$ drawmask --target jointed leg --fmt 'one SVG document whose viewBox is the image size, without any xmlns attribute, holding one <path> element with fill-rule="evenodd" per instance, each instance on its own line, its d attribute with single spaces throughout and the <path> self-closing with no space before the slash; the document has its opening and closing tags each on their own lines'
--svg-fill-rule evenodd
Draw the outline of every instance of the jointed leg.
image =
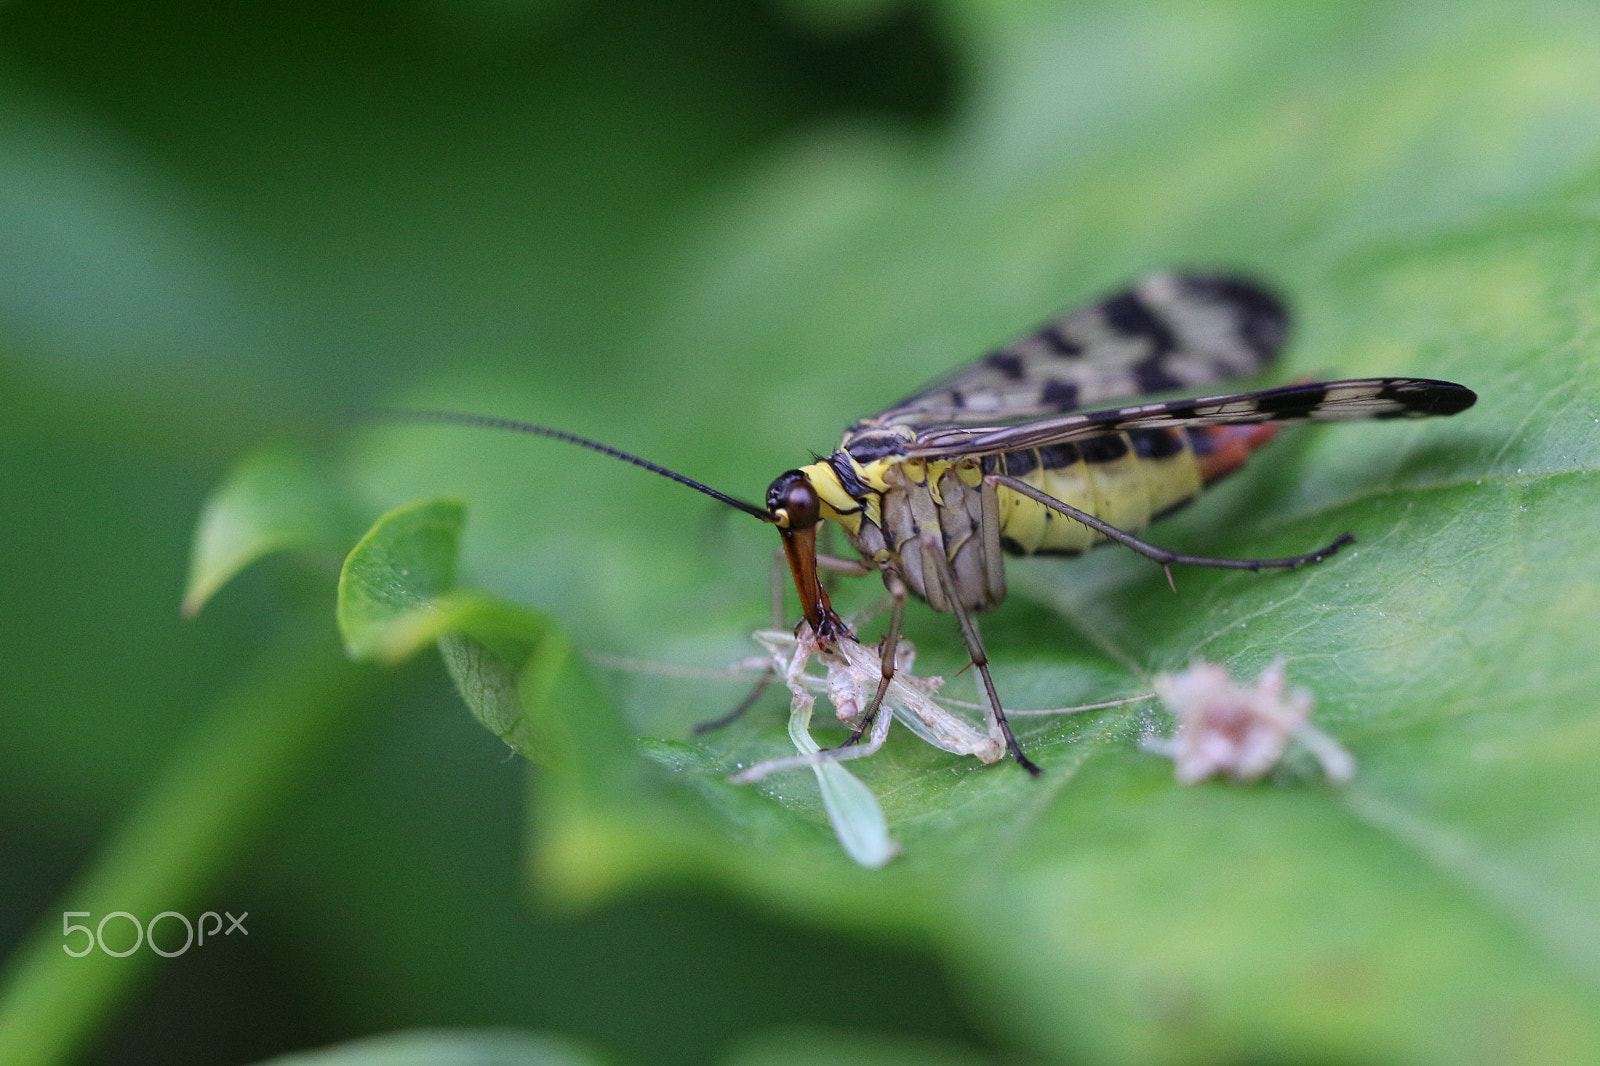
<svg viewBox="0 0 1600 1066">
<path fill-rule="evenodd" d="M 1354 536 L 1348 533 L 1342 534 L 1320 550 L 1296 556 L 1272 559 L 1235 559 L 1193 556 L 1173 552 L 1145 542 L 1093 515 L 1067 504 L 1012 476 L 1001 474 L 985 475 L 985 482 L 1010 489 L 1096 531 L 1165 566 L 1176 564 L 1255 571 L 1268 568 L 1291 568 L 1322 561 L 1335 553 L 1342 547 L 1355 542 Z"/>
<path fill-rule="evenodd" d="M 747 695 L 731 711 L 714 719 L 700 722 L 693 726 L 692 733 L 697 736 L 728 726 L 739 719 L 754 706 L 777 677 L 773 667 L 768 666 Z"/>
<path fill-rule="evenodd" d="M 888 585 L 891 595 L 891 613 L 888 629 L 880 643 L 880 679 L 874 695 L 853 732 L 840 747 L 848 747 L 857 743 L 871 728 L 895 674 L 896 659 L 902 628 L 907 589 L 897 575 L 888 574 Z"/>
<path fill-rule="evenodd" d="M 874 568 L 861 558 L 854 559 L 837 556 L 832 553 L 834 527 L 832 523 L 823 523 L 819 531 L 817 567 L 825 588 L 831 594 L 836 583 L 831 579 L 838 575 L 863 576 L 874 573 Z"/>
<path fill-rule="evenodd" d="M 768 666 L 749 692 L 732 710 L 721 716 L 695 725 L 691 732 L 697 736 L 728 726 L 739 719 L 753 707 L 778 676 L 775 668 Z M 780 550 L 775 552 L 769 574 L 773 629 L 781 629 L 784 625 L 784 598 L 788 580 L 788 568 L 784 553 Z M 818 556 L 819 569 L 830 572 L 857 575 L 872 573 L 872 568 L 863 561 L 824 556 Z M 871 713 L 875 712 L 888 683 L 886 678 L 880 685 L 879 693 L 872 703 L 864 725 L 870 722 Z M 846 744 L 853 743 L 859 739 L 859 729 Z M 897 642 L 899 625 L 897 620 L 893 627 Z"/>
<path fill-rule="evenodd" d="M 971 659 L 979 674 L 988 713 L 993 723 L 998 725 L 1008 749 L 1017 763 L 1035 777 L 1042 773 L 1041 768 L 1025 755 L 1016 739 L 999 700 L 988 666 L 987 657 L 976 622 L 955 594 L 956 583 L 943 549 L 942 538 L 936 535 L 934 540 L 921 545 L 925 574 L 931 569 L 944 587 L 951 610 L 958 622 Z"/>
<path fill-rule="evenodd" d="M 777 671 L 769 664 L 750 691 L 732 710 L 717 718 L 697 723 L 692 730 L 693 735 L 698 736 L 727 726 L 738 720 L 756 704 L 769 686 L 777 679 Z M 783 610 L 785 586 L 788 571 L 784 553 L 780 550 L 775 553 L 769 572 L 769 588 L 771 599 L 771 613 L 773 629 L 780 629 L 783 625 Z"/>
</svg>

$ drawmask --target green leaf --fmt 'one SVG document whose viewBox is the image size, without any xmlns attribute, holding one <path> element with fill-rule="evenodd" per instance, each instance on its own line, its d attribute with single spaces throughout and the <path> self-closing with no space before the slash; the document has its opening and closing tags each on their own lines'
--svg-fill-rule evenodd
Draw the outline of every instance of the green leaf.
<svg viewBox="0 0 1600 1066">
<path fill-rule="evenodd" d="M 436 640 L 465 632 L 509 663 L 520 664 L 545 634 L 548 623 L 536 614 L 503 601 L 454 587 L 454 576 L 466 509 L 458 500 L 421 500 L 395 509 L 380 518 L 347 557 L 340 576 L 337 618 L 350 657 L 399 663 Z M 467 693 L 490 704 L 501 698 L 495 694 L 501 683 L 491 676 L 473 679 L 471 656 L 453 651 L 446 655 Z"/>
<path fill-rule="evenodd" d="M 249 564 L 269 554 L 296 549 L 325 549 L 330 552 L 341 548 L 347 521 L 326 471 L 295 448 L 275 445 L 262 447 L 241 458 L 205 502 L 196 528 L 182 610 L 192 618 L 219 589 Z"/>
<path fill-rule="evenodd" d="M 668 842 L 695 838 L 697 829 L 680 825 L 669 801 L 664 811 L 649 764 L 638 757 L 610 702 L 596 691 L 565 636 L 541 616 L 498 599 L 453 586 L 466 509 L 455 499 L 422 499 L 385 513 L 349 554 L 341 575 L 337 614 L 348 653 L 355 657 L 396 663 L 435 641 L 468 707 L 487 729 L 547 772 L 540 780 L 548 805 L 540 824 L 535 873 L 554 894 L 584 898 L 653 873 Z"/>
<path fill-rule="evenodd" d="M 1008 764 L 981 769 L 896 732 L 883 752 L 850 768 L 879 798 L 903 856 L 876 874 L 854 869 L 830 844 L 823 801 L 808 773 L 738 791 L 725 776 L 790 747 L 771 703 L 721 733 L 691 740 L 690 727 L 738 702 L 736 683 L 671 679 L 666 667 L 724 668 L 750 653 L 739 640 L 764 618 L 766 545 L 742 518 L 709 530 L 682 490 L 596 457 L 406 429 L 379 439 L 350 472 L 385 493 L 428 491 L 453 479 L 485 504 L 483 538 L 470 554 L 475 581 L 546 609 L 612 667 L 602 678 L 644 751 L 680 790 L 615 785 L 616 747 L 548 782 L 547 807 L 582 802 L 592 839 L 627 840 L 641 857 L 613 869 L 574 848 L 544 847 L 542 870 L 598 896 L 647 868 L 693 871 L 817 921 L 904 932 L 938 948 L 997 1027 L 1045 1056 L 1103 1062 L 1302 1060 L 1565 1063 L 1600 1059 L 1600 794 L 1592 768 L 1600 758 L 1600 556 L 1592 550 L 1600 435 L 1594 205 L 1600 198 L 1600 23 L 1583 6 L 1224 4 L 954 5 L 980 59 L 976 98 L 949 139 L 929 146 L 857 129 L 821 132 L 787 145 L 713 215 L 678 265 L 680 284 L 628 370 L 562 409 L 535 385 L 508 384 L 496 403 L 645 454 L 733 492 L 835 445 L 839 428 L 1056 310 L 1160 266 L 1221 264 L 1270 279 L 1301 312 L 1281 378 L 1409 373 L 1464 381 L 1483 399 L 1455 419 L 1298 429 L 1151 539 L 1184 552 L 1266 557 L 1299 553 L 1350 530 L 1359 544 L 1322 565 L 1275 575 L 1179 570 L 1175 596 L 1156 567 L 1107 549 L 1075 562 L 1030 559 L 1010 568 L 1011 600 L 982 623 L 1001 697 L 1011 707 L 1052 707 L 1148 692 L 1152 675 L 1203 657 L 1251 678 L 1276 657 L 1317 699 L 1316 722 L 1356 756 L 1356 779 L 1342 791 L 1314 780 L 1185 788 L 1137 739 L 1165 721 L 1140 708 L 1021 720 L 1021 741 L 1047 772 L 1036 782 Z M 954 680 L 966 663 L 949 618 L 912 612 L 921 672 Z M 577 730 L 589 696 L 556 697 L 548 721 Z M 880 595 L 866 584 L 839 596 L 852 609 Z"/>
<path fill-rule="evenodd" d="M 294 1053 L 265 1060 L 260 1066 L 598 1066 L 609 1061 L 567 1038 L 505 1031 L 434 1031 L 420 1030 L 365 1038 L 312 1051 Z"/>
<path fill-rule="evenodd" d="M 453 590 L 460 537 L 465 520 L 465 504 L 454 500 L 422 500 L 395 509 L 382 516 L 347 556 L 340 576 L 337 615 L 340 631 L 351 658 L 396 662 L 405 659 L 440 635 L 453 629 L 452 601 L 437 602 Z"/>
<path fill-rule="evenodd" d="M 465 516 L 465 506 L 456 500 L 429 499 L 398 507 L 383 516 L 347 556 L 340 578 L 336 617 L 350 657 L 395 663 L 437 641 L 451 673 L 473 713 L 489 730 L 527 758 L 541 758 L 543 746 L 533 731 L 518 693 L 519 674 L 541 643 L 554 639 L 547 621 L 533 613 L 493 598 L 454 587 L 454 577 Z"/>
<path fill-rule="evenodd" d="M 984 1066 L 994 1060 L 970 1049 L 938 1041 L 924 1040 L 873 1033 L 812 1027 L 790 1027 L 760 1032 L 740 1039 L 726 1057 L 721 1060 L 722 1066 L 894 1066 Z"/>
</svg>

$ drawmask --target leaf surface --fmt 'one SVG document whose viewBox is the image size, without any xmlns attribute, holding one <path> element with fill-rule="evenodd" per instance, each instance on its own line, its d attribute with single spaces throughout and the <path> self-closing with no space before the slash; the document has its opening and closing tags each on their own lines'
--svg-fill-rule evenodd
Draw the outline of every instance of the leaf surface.
<svg viewBox="0 0 1600 1066">
<path fill-rule="evenodd" d="M 1356 755 L 1357 777 L 1343 790 L 1292 773 L 1259 785 L 1181 786 L 1137 738 L 1162 719 L 1139 707 L 1023 721 L 1022 741 L 1047 772 L 1035 782 L 1009 764 L 981 769 L 901 735 L 852 769 L 880 799 L 903 856 L 875 875 L 856 870 L 829 842 L 821 799 L 808 772 L 740 791 L 725 776 L 788 745 L 771 703 L 721 733 L 691 741 L 689 728 L 738 702 L 738 683 L 673 676 L 674 669 L 722 670 L 751 653 L 738 639 L 764 620 L 764 532 L 639 472 L 539 443 L 521 451 L 419 428 L 376 433 L 348 472 L 391 503 L 453 486 L 484 506 L 460 560 L 472 583 L 552 613 L 599 662 L 595 688 L 550 714 L 593 752 L 550 781 L 539 869 L 579 898 L 686 869 L 828 924 L 904 931 L 940 948 L 1004 1029 L 1043 1053 L 1097 1062 L 1308 1060 L 1560 1063 L 1600 1059 L 1600 792 L 1592 769 L 1600 757 L 1600 557 L 1593 551 L 1600 410 L 1595 203 L 1600 202 L 1600 26 L 1586 8 L 1551 4 L 1513 18 L 1491 5 L 1211 5 L 953 6 L 982 63 L 974 103 L 949 139 L 929 146 L 853 129 L 796 141 L 717 205 L 673 269 L 681 282 L 626 377 L 594 386 L 594 403 L 550 412 L 535 383 L 508 383 L 503 408 L 609 441 L 749 498 L 774 474 L 836 444 L 838 429 L 1059 309 L 1165 265 L 1228 266 L 1269 279 L 1293 299 L 1301 324 L 1279 378 L 1410 374 L 1459 380 L 1481 393 L 1479 407 L 1450 420 L 1298 429 L 1152 539 L 1183 552 L 1272 557 L 1300 552 L 1349 530 L 1357 549 L 1293 574 L 1178 572 L 1176 596 L 1156 567 L 1106 549 L 1074 563 L 1032 559 L 1011 568 L 1012 599 L 982 624 L 1006 704 L 1041 709 L 1141 693 L 1154 673 L 1205 657 L 1249 678 L 1277 657 L 1317 698 L 1316 721 Z M 913 612 L 921 673 L 955 678 L 965 664 L 949 619 Z M 858 609 L 878 596 L 865 582 L 841 598 Z"/>
</svg>

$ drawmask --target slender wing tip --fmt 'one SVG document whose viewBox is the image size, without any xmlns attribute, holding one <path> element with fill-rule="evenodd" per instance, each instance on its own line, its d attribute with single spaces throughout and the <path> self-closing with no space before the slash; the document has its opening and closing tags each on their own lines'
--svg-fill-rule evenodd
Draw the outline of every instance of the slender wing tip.
<svg viewBox="0 0 1600 1066">
<path fill-rule="evenodd" d="M 1428 379 L 1405 379 L 1392 384 L 1386 389 L 1384 398 L 1394 400 L 1402 405 L 1404 414 L 1416 417 L 1453 415 L 1472 407 L 1479 398 L 1473 390 L 1452 382 Z"/>
</svg>

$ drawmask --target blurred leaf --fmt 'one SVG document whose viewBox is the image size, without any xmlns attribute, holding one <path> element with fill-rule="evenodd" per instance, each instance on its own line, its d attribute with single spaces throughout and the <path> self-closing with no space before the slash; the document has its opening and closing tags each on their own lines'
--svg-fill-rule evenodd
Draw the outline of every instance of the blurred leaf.
<svg viewBox="0 0 1600 1066">
<path fill-rule="evenodd" d="M 337 615 L 348 653 L 354 658 L 398 663 L 437 640 L 449 669 L 469 707 L 486 728 L 530 760 L 544 757 L 543 745 L 534 737 L 518 694 L 518 676 L 541 643 L 553 638 L 547 621 L 517 606 L 453 586 L 465 506 L 454 500 L 423 500 L 394 509 L 380 519 L 348 555 L 340 577 Z"/>
<path fill-rule="evenodd" d="M 19 716 L 4 745 L 6 797 L 0 938 L 16 935 L 117 817 L 241 659 L 287 622 L 277 564 L 245 575 L 191 627 L 171 612 L 203 484 L 244 442 L 318 423 L 317 409 L 348 409 L 417 375 L 457 388 L 477 406 L 543 396 L 558 404 L 627 365 L 623 345 L 657 304 L 660 248 L 677 233 L 669 214 L 747 165 L 749 151 L 812 114 L 862 108 L 860 85 L 896 84 L 894 57 L 931 51 L 920 39 L 861 49 L 796 41 L 761 5 L 506 3 L 270 6 L 244 12 L 181 0 L 140 8 L 90 2 L 64 21 L 47 4 L 7 4 L 0 134 L 0 244 L 6 463 L 6 599 L 28 623 L 13 628 L 4 706 Z M 579 926 L 525 914 L 506 883 L 519 773 L 451 717 L 422 713 L 439 695 L 433 678 L 354 744 L 324 743 L 338 763 L 305 803 L 309 815 L 282 820 L 241 856 L 233 875 L 298 933 L 255 942 L 278 960 L 265 971 L 246 958 L 148 983 L 137 1020 L 104 1053 L 132 1057 L 178 1026 L 192 1055 L 221 1061 L 296 1042 L 295 1022 L 317 1034 L 413 1020 L 530 1020 L 648 1046 L 662 1062 L 702 1061 L 725 1034 L 788 1009 L 750 967 L 818 984 L 833 957 L 923 964 L 787 929 L 736 904 L 678 892 L 664 910 L 651 900 Z M 621 753 L 643 770 L 605 692 L 584 705 L 586 739 L 622 737 Z M 936 1028 L 966 1024 L 921 990 L 901 1000 Z M 341 549 L 395 499 L 365 499 Z M 745 936 L 777 950 L 775 959 L 720 947 Z M 655 996 L 646 973 L 695 971 Z M 479 533 L 461 572 L 478 583 Z"/>
<path fill-rule="evenodd" d="M 217 591 L 253 561 L 279 551 L 313 548 L 334 552 L 341 548 L 348 520 L 325 470 L 299 451 L 283 446 L 266 446 L 242 458 L 206 500 L 196 528 L 182 610 L 192 618 Z"/>
<path fill-rule="evenodd" d="M 860 33 L 880 24 L 904 6 L 904 0 L 776 0 L 775 7 L 785 17 L 804 29 L 821 36 Z"/>
<path fill-rule="evenodd" d="M 266 1060 L 260 1066 L 599 1066 L 610 1061 L 566 1038 L 544 1035 L 486 1031 L 414 1031 L 376 1036 L 316 1050 L 285 1055 Z"/>
<path fill-rule="evenodd" d="M 762 1032 L 741 1039 L 720 1062 L 724 1066 L 890 1066 L 984 1066 L 995 1061 L 972 1050 L 948 1043 L 871 1033 L 808 1027 L 790 1027 Z"/>
<path fill-rule="evenodd" d="M 353 657 L 397 663 L 435 640 L 469 708 L 484 726 L 520 754 L 545 768 L 544 787 L 550 796 L 540 830 L 543 841 L 539 876 L 550 880 L 550 891 L 583 899 L 652 870 L 669 841 L 694 836 L 676 828 L 672 810 L 661 810 L 646 763 L 637 757 L 609 701 L 595 691 L 564 635 L 537 614 L 453 584 L 466 508 L 456 500 L 423 499 L 385 513 L 349 554 L 341 575 L 337 613 L 347 649 Z"/>
<path fill-rule="evenodd" d="M 176 751 L 86 873 L 39 922 L 29 940 L 7 962 L 0 976 L 0 1048 L 10 1066 L 33 1066 L 68 1061 L 113 1014 L 139 974 L 154 963 L 147 951 L 126 959 L 96 951 L 77 958 L 63 952 L 62 911 L 76 911 L 100 917 L 122 910 L 146 921 L 166 911 L 190 911 L 261 822 L 354 710 L 373 676 L 342 661 L 326 635 L 318 628 L 314 639 L 298 633 L 275 646 L 217 702 L 208 719 Z"/>
<path fill-rule="evenodd" d="M 125 132 L 64 96 L 19 82 L 9 65 L 0 71 L 0 265 L 0 307 L 7 336 L 28 338 L 19 351 L 39 368 L 73 372 L 79 394 L 92 394 L 113 386 L 121 403 L 148 403 L 164 389 L 201 384 L 207 394 L 244 392 L 258 395 L 266 377 L 261 343 L 271 316 L 248 294 L 248 266 L 229 245 L 224 228 L 213 226 L 202 199 Z"/>
</svg>

